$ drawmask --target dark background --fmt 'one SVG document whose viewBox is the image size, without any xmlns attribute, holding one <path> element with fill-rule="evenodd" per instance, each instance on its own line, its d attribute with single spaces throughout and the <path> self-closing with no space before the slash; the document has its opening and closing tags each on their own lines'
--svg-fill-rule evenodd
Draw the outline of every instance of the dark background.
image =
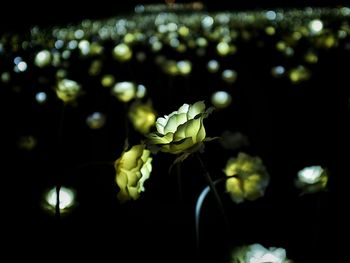
<svg viewBox="0 0 350 263">
<path fill-rule="evenodd" d="M 334 257 L 343 258 L 337 251 L 342 245 L 339 235 L 348 230 L 345 214 L 349 149 L 348 72 L 349 51 L 338 49 L 321 51 L 319 63 L 312 68 L 313 76 L 310 81 L 297 85 L 291 85 L 287 78 L 273 79 L 270 75 L 271 67 L 281 63 L 298 63 L 298 58 L 291 62 L 286 62 L 270 50 L 265 53 L 252 45 L 243 46 L 235 61 L 225 60 L 223 64 L 237 69 L 240 78 L 232 87 L 222 82 L 219 76 L 204 75 L 202 66 L 195 67 L 190 78 L 177 77 L 170 80 L 152 64 L 140 65 L 132 61 L 129 71 L 108 58 L 103 68 L 117 71 L 119 80 L 135 80 L 149 88 L 149 94 L 160 116 L 169 113 L 186 102 L 192 103 L 203 98 L 209 104 L 210 93 L 218 89 L 230 90 L 234 101 L 230 108 L 214 113 L 205 120 L 208 136 L 218 136 L 227 129 L 247 135 L 251 144 L 237 150 L 225 150 L 216 142 L 209 143 L 202 157 L 213 178 L 220 178 L 227 159 L 242 151 L 261 157 L 271 177 L 271 183 L 264 198 L 238 205 L 231 202 L 221 185 L 220 192 L 231 223 L 230 229 L 226 229 L 213 200 L 209 197 L 203 209 L 202 230 L 202 260 L 210 262 L 228 262 L 230 250 L 234 246 L 255 243 L 286 248 L 288 256 L 298 262 L 339 262 Z M 206 184 L 196 158 L 187 159 L 181 166 L 183 197 L 179 198 L 175 172 L 168 176 L 168 169 L 174 158 L 163 153 L 154 157 L 154 169 L 142 199 L 121 206 L 117 201 L 113 166 L 93 166 L 77 169 L 80 164 L 98 161 L 113 161 L 119 156 L 124 140 L 123 122 L 124 108 L 106 92 L 98 92 L 93 88 L 99 82 L 86 77 L 86 65 L 73 56 L 70 74 L 88 88 L 90 93 L 79 100 L 79 107 L 66 107 L 64 114 L 63 139 L 58 139 L 62 103 L 52 98 L 45 107 L 37 106 L 32 96 L 43 87 L 33 85 L 18 94 L 5 89 L 1 89 L 5 136 L 2 143 L 11 147 L 5 154 L 4 173 L 5 206 L 4 211 L 6 239 L 8 247 L 22 252 L 12 254 L 13 258 L 25 256 L 29 259 L 47 259 L 47 254 L 56 259 L 76 258 L 82 260 L 97 257 L 99 262 L 179 261 L 188 263 L 196 258 L 193 212 L 196 198 Z M 104 18 L 132 11 L 136 1 L 125 3 L 104 1 L 90 5 L 74 7 L 67 1 L 57 3 L 9 5 L 8 11 L 2 8 L 1 31 L 24 32 L 32 25 L 48 26 L 79 22 L 82 18 Z M 42 192 L 58 182 L 77 189 L 78 206 L 70 215 L 59 221 L 41 209 Z M 296 172 L 308 165 L 321 165 L 329 169 L 331 176 L 328 192 L 301 196 L 293 184 Z M 237 3 L 207 2 L 207 10 L 246 9 L 281 7 L 280 1 Z M 108 118 L 106 127 L 97 131 L 89 130 L 85 123 L 85 117 L 96 109 L 105 112 Z M 39 140 L 38 148 L 31 152 L 20 151 L 16 146 L 18 136 L 33 133 Z M 298 7 L 321 4 L 316 1 L 284 1 L 283 6 Z M 205 65 L 205 60 L 190 54 L 194 65 Z M 31 83 L 38 72 L 26 79 L 19 79 L 18 83 Z M 133 132 L 130 142 L 137 143 L 141 137 Z M 332 1 L 327 4 L 334 7 L 336 2 Z M 215 55 L 209 52 L 209 58 Z"/>
</svg>

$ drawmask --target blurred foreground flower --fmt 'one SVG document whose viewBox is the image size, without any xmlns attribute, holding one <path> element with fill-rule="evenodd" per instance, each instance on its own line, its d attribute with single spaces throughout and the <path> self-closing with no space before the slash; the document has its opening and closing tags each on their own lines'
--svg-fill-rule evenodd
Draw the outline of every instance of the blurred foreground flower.
<svg viewBox="0 0 350 263">
<path fill-rule="evenodd" d="M 78 96 L 81 91 L 81 86 L 75 81 L 67 79 L 63 79 L 58 82 L 56 90 L 56 95 L 57 93 L 58 98 L 65 102 L 70 102 L 75 100 Z"/>
<path fill-rule="evenodd" d="M 148 136 L 149 147 L 156 152 L 158 151 L 167 152 L 173 154 L 179 154 L 184 153 L 189 154 L 195 152 L 203 147 L 203 142 L 206 137 L 206 132 L 203 123 L 203 119 L 207 117 L 212 110 L 211 108 L 205 110 L 205 105 L 203 101 L 199 101 L 192 105 L 185 104 L 176 111 L 172 112 L 170 115 L 166 115 L 162 118 L 158 118 L 156 124 L 157 132 L 151 133 Z"/>
<path fill-rule="evenodd" d="M 116 172 L 116 182 L 120 189 L 118 195 L 118 199 L 122 202 L 124 202 L 131 199 L 135 200 L 139 198 L 140 193 L 144 191 L 144 183 L 149 177 L 152 170 L 152 157 L 150 157 L 150 150 L 145 149 L 145 145 L 140 145 L 132 146 L 131 149 L 123 152 L 120 158 L 116 160 L 114 165 Z"/>
<path fill-rule="evenodd" d="M 311 166 L 305 168 L 298 172 L 298 177 L 295 182 L 296 187 L 300 189 L 302 189 L 303 193 L 313 193 L 325 190 L 328 180 L 328 175 L 326 171 L 320 166 Z"/>
<path fill-rule="evenodd" d="M 150 103 L 146 103 L 134 102 L 130 107 L 129 114 L 129 118 L 131 121 L 133 125 L 136 130 L 143 134 L 149 133 L 150 129 L 154 126 L 156 118 L 156 115 Z"/>
<path fill-rule="evenodd" d="M 293 263 L 286 258 L 286 253 L 285 249 L 272 247 L 268 249 L 259 244 L 253 244 L 246 246 L 240 247 L 235 250 L 232 255 L 232 263 Z"/>
<path fill-rule="evenodd" d="M 269 182 L 269 176 L 264 165 L 259 157 L 252 157 L 247 154 L 243 153 L 239 153 L 237 158 L 230 158 L 227 163 L 224 173 L 228 176 L 233 176 L 226 181 L 226 190 L 230 195 L 233 201 L 237 203 L 241 203 L 246 199 L 251 201 L 263 196 L 266 188 Z"/>
</svg>

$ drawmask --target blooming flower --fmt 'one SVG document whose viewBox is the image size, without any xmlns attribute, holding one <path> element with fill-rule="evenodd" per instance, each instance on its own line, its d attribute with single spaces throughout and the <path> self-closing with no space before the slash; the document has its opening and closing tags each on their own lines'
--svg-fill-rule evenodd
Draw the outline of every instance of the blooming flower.
<svg viewBox="0 0 350 263">
<path fill-rule="evenodd" d="M 131 105 L 129 112 L 129 118 L 131 121 L 135 129 L 141 133 L 144 134 L 148 133 L 152 126 L 154 126 L 156 118 L 156 115 L 152 107 L 149 103 L 146 104 L 138 102 L 136 102 Z"/>
<path fill-rule="evenodd" d="M 287 263 L 292 261 L 287 259 L 285 249 L 272 247 L 268 249 L 259 244 L 252 244 L 252 245 L 240 247 L 233 252 L 232 257 L 233 263 Z"/>
<path fill-rule="evenodd" d="M 296 187 L 297 187 L 303 190 L 303 192 L 308 193 L 313 193 L 321 191 L 325 189 L 328 181 L 328 175 L 326 171 L 320 166 L 311 166 L 305 168 L 298 172 L 298 176 L 295 182 Z"/>
<path fill-rule="evenodd" d="M 189 153 L 193 152 L 200 148 L 206 137 L 206 132 L 203 124 L 203 120 L 209 113 L 211 109 L 205 110 L 205 105 L 203 101 L 199 101 L 192 105 L 186 104 L 182 105 L 178 110 L 173 112 L 169 115 L 157 119 L 156 124 L 157 132 L 151 133 L 148 136 L 148 141 L 150 148 L 156 151 L 168 152 L 172 154 Z"/>
<path fill-rule="evenodd" d="M 131 199 L 135 200 L 139 198 L 140 193 L 144 191 L 144 183 L 149 177 L 152 170 L 152 157 L 150 157 L 150 151 L 146 149 L 144 144 L 132 146 L 130 150 L 123 152 L 120 158 L 116 160 L 114 165 L 116 172 L 116 182 L 120 189 L 118 195 L 118 199 L 122 202 L 124 202 Z"/>
<path fill-rule="evenodd" d="M 265 190 L 269 182 L 269 176 L 260 158 L 256 157 L 252 157 L 247 154 L 243 153 L 239 153 L 237 158 L 232 158 L 228 160 L 224 173 L 228 176 L 234 176 L 226 180 L 226 190 L 230 195 L 233 201 L 237 203 L 240 203 L 244 201 L 244 199 L 250 200 L 254 200 L 264 195 Z"/>
</svg>

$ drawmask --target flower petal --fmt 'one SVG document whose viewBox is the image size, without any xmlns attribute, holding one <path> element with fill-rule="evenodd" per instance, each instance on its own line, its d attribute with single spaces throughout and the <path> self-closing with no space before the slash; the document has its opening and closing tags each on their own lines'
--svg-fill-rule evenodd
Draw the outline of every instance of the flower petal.
<svg viewBox="0 0 350 263">
<path fill-rule="evenodd" d="M 188 104 L 184 104 L 178 109 L 178 113 L 187 113 L 189 109 L 190 105 Z"/>
<path fill-rule="evenodd" d="M 174 141 L 178 141 L 180 140 L 188 137 L 192 137 L 194 143 L 195 141 L 196 143 L 196 138 L 201 126 L 201 120 L 199 119 L 192 119 L 181 125 L 178 128 L 174 135 Z"/>
<path fill-rule="evenodd" d="M 164 145 L 161 147 L 161 151 L 166 152 L 168 152 L 174 154 L 178 154 L 182 153 L 186 150 L 190 148 L 194 145 L 191 136 L 180 141 L 173 143 Z"/>
<path fill-rule="evenodd" d="M 189 120 L 195 118 L 198 114 L 203 113 L 205 109 L 205 105 L 203 101 L 199 101 L 192 105 L 190 107 L 187 114 L 187 117 Z"/>
<path fill-rule="evenodd" d="M 168 133 L 165 135 L 160 135 L 156 133 L 151 133 L 147 136 L 148 138 L 149 144 L 156 144 L 154 145 L 161 144 L 166 144 L 170 143 L 173 139 L 173 133 Z"/>
<path fill-rule="evenodd" d="M 164 127 L 166 126 L 167 122 L 167 118 L 165 118 L 159 117 L 161 118 L 157 118 L 156 123 L 156 128 L 159 133 L 164 134 Z"/>
</svg>

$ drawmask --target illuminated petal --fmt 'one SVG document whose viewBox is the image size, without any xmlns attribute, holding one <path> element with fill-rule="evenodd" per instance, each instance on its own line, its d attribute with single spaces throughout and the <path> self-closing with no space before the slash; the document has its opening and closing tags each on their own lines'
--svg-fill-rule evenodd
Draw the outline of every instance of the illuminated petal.
<svg viewBox="0 0 350 263">
<path fill-rule="evenodd" d="M 177 141 L 188 137 L 192 137 L 194 143 L 195 141 L 196 143 L 196 138 L 201 126 L 201 119 L 192 119 L 183 124 L 178 127 L 178 129 L 174 135 L 174 141 Z"/>
<path fill-rule="evenodd" d="M 173 139 L 173 133 L 168 133 L 165 135 L 164 136 L 156 134 L 157 133 L 150 133 L 148 136 L 149 142 L 152 144 L 166 144 L 170 143 Z"/>
<path fill-rule="evenodd" d="M 190 105 L 189 107 L 189 104 L 184 104 L 178 109 L 178 113 L 187 113 L 189 109 Z"/>
<path fill-rule="evenodd" d="M 166 152 L 168 152 L 174 154 L 179 154 L 192 147 L 193 146 L 193 142 L 191 136 L 190 138 L 186 138 L 176 143 L 175 143 L 164 145 L 161 147 L 161 151 Z"/>
<path fill-rule="evenodd" d="M 164 127 L 165 127 L 167 123 L 167 119 L 165 118 L 160 117 L 160 118 L 157 119 L 156 124 L 156 128 L 159 133 L 164 134 Z"/>
<path fill-rule="evenodd" d="M 199 114 L 204 112 L 205 108 L 205 105 L 203 101 L 199 101 L 192 105 L 190 107 L 187 114 L 188 119 L 190 120 L 192 119 Z"/>
<path fill-rule="evenodd" d="M 180 125 L 186 122 L 187 118 L 186 119 L 186 114 L 182 113 L 183 114 L 175 114 L 171 116 L 170 114 L 169 117 L 167 124 L 164 128 L 164 133 L 168 133 L 170 132 L 174 133 L 179 125 Z"/>
<path fill-rule="evenodd" d="M 203 118 L 200 118 L 200 128 L 197 134 L 196 138 L 196 142 L 201 142 L 205 139 L 206 135 L 206 133 L 203 123 Z"/>
</svg>

